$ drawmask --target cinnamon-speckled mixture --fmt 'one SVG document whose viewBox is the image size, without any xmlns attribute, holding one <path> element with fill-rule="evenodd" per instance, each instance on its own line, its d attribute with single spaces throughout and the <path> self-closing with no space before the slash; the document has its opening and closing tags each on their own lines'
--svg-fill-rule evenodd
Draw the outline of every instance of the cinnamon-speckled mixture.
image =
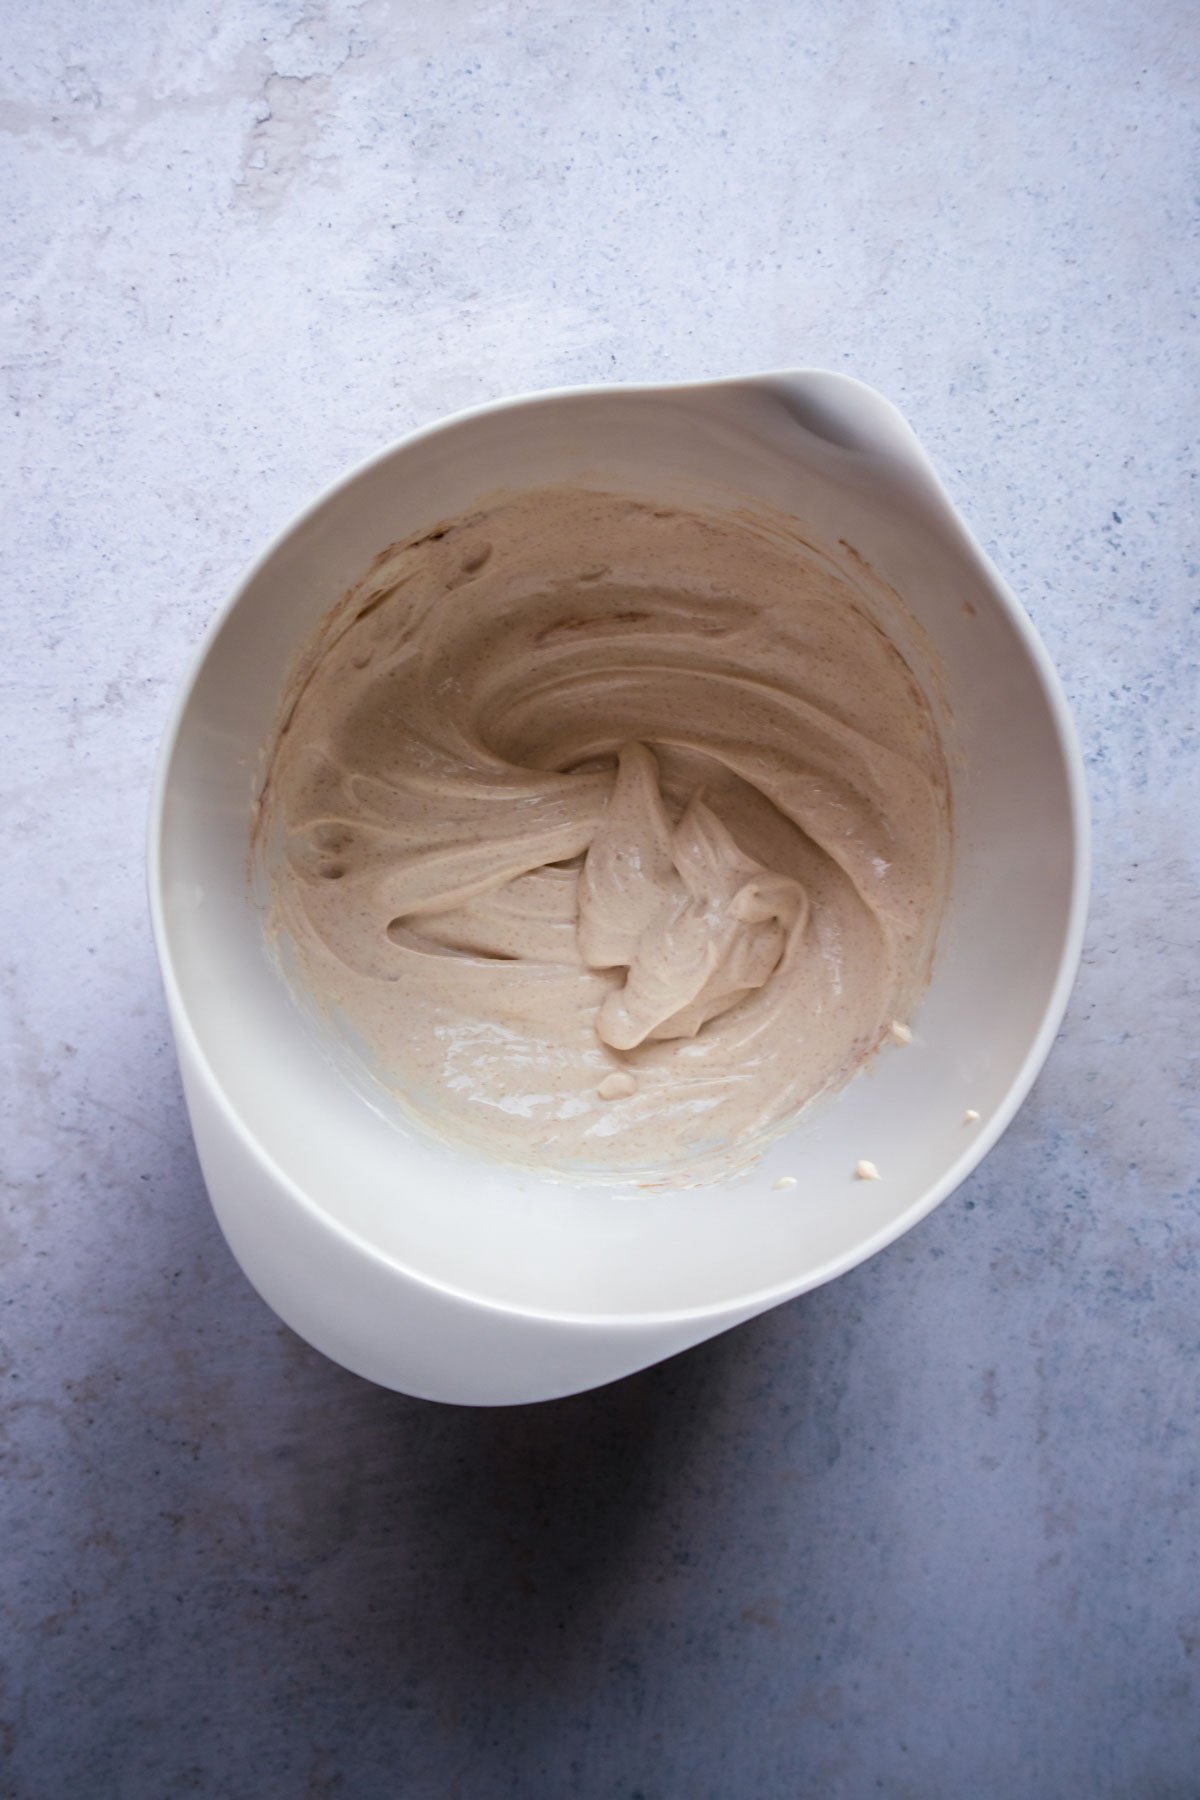
<svg viewBox="0 0 1200 1800">
<path fill-rule="evenodd" d="M 290 939 L 305 987 L 351 1026 L 377 1073 L 434 1130 L 506 1159 L 559 1170 L 668 1171 L 746 1152 L 811 1098 L 844 1082 L 910 1009 L 924 982 L 949 879 L 950 837 L 946 762 L 931 712 L 877 609 L 826 556 L 758 520 L 666 510 L 607 494 L 553 488 L 509 499 L 391 552 L 332 626 L 273 749 L 264 805 L 275 926 Z"/>
</svg>

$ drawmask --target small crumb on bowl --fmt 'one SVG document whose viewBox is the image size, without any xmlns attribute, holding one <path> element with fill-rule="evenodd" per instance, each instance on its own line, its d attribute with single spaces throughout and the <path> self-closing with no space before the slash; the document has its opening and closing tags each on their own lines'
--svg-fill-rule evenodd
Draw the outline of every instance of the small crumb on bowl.
<svg viewBox="0 0 1200 1800">
<path fill-rule="evenodd" d="M 911 1028 L 902 1022 L 893 1020 L 890 1026 L 891 1037 L 899 1044 L 908 1044 L 912 1042 L 913 1034 Z"/>
<path fill-rule="evenodd" d="M 777 1191 L 795 1188 L 798 1184 L 797 1178 L 790 1175 L 785 1175 L 778 1178 L 773 1184 L 773 1189 Z"/>
<path fill-rule="evenodd" d="M 981 1116 L 979 1112 L 973 1108 L 968 1108 L 964 1114 L 964 1123 L 970 1124 L 978 1122 Z"/>
<path fill-rule="evenodd" d="M 881 1179 L 878 1169 L 874 1163 L 866 1159 L 858 1161 L 855 1171 L 856 1178 L 865 1181 L 876 1181 Z"/>
<path fill-rule="evenodd" d="M 636 1090 L 636 1081 L 628 1071 L 614 1071 L 605 1077 L 600 1083 L 597 1089 L 598 1096 L 604 1100 L 615 1100 L 632 1096 Z"/>
</svg>

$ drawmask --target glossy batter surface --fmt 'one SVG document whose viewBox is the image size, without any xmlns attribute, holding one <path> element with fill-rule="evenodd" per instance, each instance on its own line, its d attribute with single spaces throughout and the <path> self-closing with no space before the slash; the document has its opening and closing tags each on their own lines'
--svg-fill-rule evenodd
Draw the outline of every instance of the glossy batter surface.
<svg viewBox="0 0 1200 1800">
<path fill-rule="evenodd" d="M 911 1007 L 924 981 L 948 882 L 950 839 L 946 762 L 930 710 L 874 604 L 823 553 L 749 518 L 691 514 L 597 493 L 552 488 L 511 499 L 389 552 L 329 625 L 273 749 L 264 805 L 275 926 L 289 941 L 305 986 L 366 1047 L 375 1073 L 434 1130 L 504 1158 L 545 1168 L 657 1173 L 744 1155 L 815 1095 L 844 1082 Z"/>
</svg>

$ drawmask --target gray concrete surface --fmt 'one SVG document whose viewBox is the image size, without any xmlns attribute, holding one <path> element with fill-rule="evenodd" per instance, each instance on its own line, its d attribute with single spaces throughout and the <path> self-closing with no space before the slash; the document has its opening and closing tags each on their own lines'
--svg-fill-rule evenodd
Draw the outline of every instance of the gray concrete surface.
<svg viewBox="0 0 1200 1800">
<path fill-rule="evenodd" d="M 0 1791 L 27 1800 L 179 1797 L 586 1800 L 1189 1800 L 1200 1793 L 1196 1040 L 1197 552 L 1193 503 L 1196 15 L 1178 3 L 721 5 L 243 0 L 226 7 L 14 0 L 0 36 L 5 414 L 1 668 L 4 982 Z M 171 696 L 204 623 L 266 537 L 343 467 L 417 423 L 499 393 L 581 380 L 683 377 L 807 362 L 855 371 L 898 400 L 1048 641 L 1079 717 L 1094 795 L 1098 866 L 1084 969 L 1059 1045 L 1017 1124 L 964 1189 L 900 1244 L 834 1286 L 612 1391 L 512 1414 L 445 1411 L 372 1390 L 300 1345 L 249 1291 L 217 1236 L 190 1148 L 144 914 L 141 836 L 152 762 Z"/>
</svg>

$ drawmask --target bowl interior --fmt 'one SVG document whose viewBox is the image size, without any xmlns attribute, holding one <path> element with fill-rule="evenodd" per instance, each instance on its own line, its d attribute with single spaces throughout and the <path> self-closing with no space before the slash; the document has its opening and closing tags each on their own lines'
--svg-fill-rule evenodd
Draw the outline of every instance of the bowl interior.
<svg viewBox="0 0 1200 1800">
<path fill-rule="evenodd" d="M 158 839 L 162 944 L 178 1030 L 190 1032 L 229 1113 L 307 1204 L 375 1252 L 432 1281 L 512 1308 L 601 1318 L 721 1309 L 810 1286 L 858 1260 L 916 1220 L 966 1172 L 1010 1117 L 1048 1047 L 1077 953 L 1081 807 L 1076 755 L 1052 674 L 1028 624 L 956 518 L 898 416 L 853 383 L 821 387 L 799 378 L 556 395 L 484 410 L 417 436 L 352 476 L 293 525 L 259 563 L 208 640 L 168 751 Z M 268 956 L 247 875 L 247 851 L 264 750 L 293 658 L 324 615 L 385 545 L 499 490 L 567 481 L 696 505 L 750 503 L 782 510 L 829 545 L 846 544 L 900 593 L 924 632 L 903 648 L 953 720 L 955 871 L 950 907 L 912 1046 L 884 1053 L 840 1095 L 818 1103 L 746 1173 L 712 1185 L 674 1190 L 564 1183 L 505 1168 L 434 1142 L 344 1073 L 338 1055 L 298 1010 Z M 854 1179 L 860 1157 L 878 1165 L 880 1182 Z"/>
</svg>

